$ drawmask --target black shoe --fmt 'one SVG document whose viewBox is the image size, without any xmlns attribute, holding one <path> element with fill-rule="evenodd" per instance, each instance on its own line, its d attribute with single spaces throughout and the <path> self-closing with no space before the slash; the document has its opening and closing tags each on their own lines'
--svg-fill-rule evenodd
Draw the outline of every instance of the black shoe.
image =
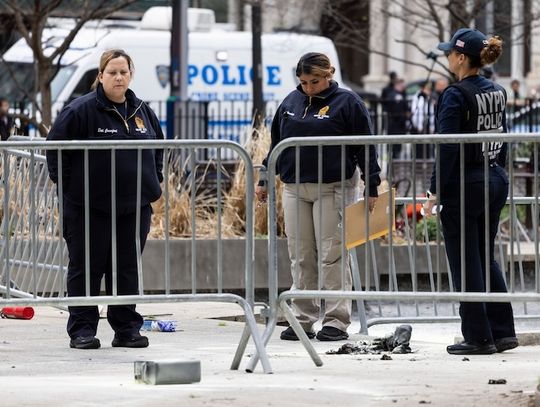
<svg viewBox="0 0 540 407">
<path fill-rule="evenodd" d="M 81 336 L 70 340 L 70 348 L 83 349 L 96 349 L 100 348 L 100 343 L 99 339 L 94 337 L 95 336 Z"/>
<path fill-rule="evenodd" d="M 507 350 L 513 349 L 519 346 L 518 338 L 514 337 L 502 337 L 504 338 L 495 339 L 494 342 L 497 352 L 501 353 Z"/>
<path fill-rule="evenodd" d="M 123 337 L 115 336 L 112 342 L 112 347 L 118 347 L 139 348 L 144 348 L 149 346 L 149 342 L 147 337 L 139 334 L 135 334 L 129 337 Z"/>
<path fill-rule="evenodd" d="M 289 326 L 288 328 L 281 332 L 280 337 L 281 340 L 298 341 L 299 339 L 292 327 Z M 306 331 L 306 334 L 309 339 L 313 339 L 315 337 L 315 333 L 313 332 Z"/>
<path fill-rule="evenodd" d="M 447 351 L 449 354 L 462 355 L 486 355 L 495 353 L 498 351 L 494 344 L 490 342 L 481 343 L 471 342 L 463 342 L 452 345 L 447 346 Z"/>
<path fill-rule="evenodd" d="M 318 332 L 316 336 L 318 340 L 323 341 L 336 341 L 345 340 L 349 337 L 348 333 L 337 328 L 330 326 L 323 326 L 323 328 Z"/>
</svg>

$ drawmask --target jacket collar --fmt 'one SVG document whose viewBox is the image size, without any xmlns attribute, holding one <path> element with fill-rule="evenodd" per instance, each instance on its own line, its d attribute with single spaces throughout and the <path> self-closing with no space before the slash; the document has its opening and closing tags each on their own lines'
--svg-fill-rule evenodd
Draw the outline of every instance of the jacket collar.
<svg viewBox="0 0 540 407">
<path fill-rule="evenodd" d="M 322 99 L 326 99 L 332 95 L 338 90 L 339 86 L 337 82 L 333 80 L 330 81 L 330 86 L 326 89 L 313 97 Z M 302 89 L 301 85 L 298 85 L 296 89 L 303 95 L 306 97 L 308 97 Z"/>
<path fill-rule="evenodd" d="M 105 94 L 101 83 L 99 83 L 96 89 L 96 104 L 99 109 L 113 109 L 113 102 L 108 99 Z M 125 95 L 129 106 L 135 108 L 139 106 L 141 102 L 141 100 L 137 98 L 135 94 L 132 90 L 128 88 Z"/>
</svg>

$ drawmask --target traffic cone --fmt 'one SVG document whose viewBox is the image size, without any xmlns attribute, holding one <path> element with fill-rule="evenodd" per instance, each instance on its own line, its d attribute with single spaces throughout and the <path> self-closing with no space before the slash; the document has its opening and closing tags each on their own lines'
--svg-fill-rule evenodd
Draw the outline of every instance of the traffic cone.
<svg viewBox="0 0 540 407">
<path fill-rule="evenodd" d="M 1 309 L 0 314 L 2 318 L 19 319 L 23 319 L 28 320 L 33 318 L 34 314 L 34 309 L 31 307 L 5 307 Z"/>
</svg>

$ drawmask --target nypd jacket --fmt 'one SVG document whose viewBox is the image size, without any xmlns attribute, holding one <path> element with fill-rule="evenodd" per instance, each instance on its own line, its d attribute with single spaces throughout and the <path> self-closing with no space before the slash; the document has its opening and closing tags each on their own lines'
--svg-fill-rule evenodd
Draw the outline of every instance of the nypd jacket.
<svg viewBox="0 0 540 407">
<path fill-rule="evenodd" d="M 312 97 L 307 96 L 303 91 L 300 85 L 284 99 L 278 108 L 273 120 L 271 130 L 271 145 L 269 154 L 280 141 L 292 137 L 300 137 L 323 136 L 327 137 L 349 135 L 369 135 L 373 133 L 369 113 L 359 96 L 347 90 L 340 88 L 336 82 L 332 81 L 329 88 L 317 95 Z M 336 182 L 341 180 L 341 146 L 324 146 L 322 154 L 322 183 Z M 318 183 L 318 148 L 314 147 L 300 147 L 300 183 Z M 345 169 L 345 179 L 352 178 L 357 164 L 362 172 L 362 179 L 365 179 L 366 168 L 364 146 L 346 146 Z M 282 152 L 278 160 L 276 172 L 280 175 L 281 180 L 286 183 L 295 183 L 296 179 L 295 175 L 296 161 L 294 148 L 289 148 Z M 374 146 L 369 146 L 369 178 L 370 196 L 377 196 L 377 187 L 380 183 L 380 171 Z M 263 166 L 267 165 L 268 156 L 263 162 Z"/>
<path fill-rule="evenodd" d="M 124 118 L 105 95 L 101 83 L 96 90 L 74 100 L 61 111 L 48 135 L 47 140 L 120 140 L 164 139 L 163 134 L 158 120 L 153 111 L 130 90 L 126 91 L 127 110 Z M 109 213 L 111 209 L 111 150 L 89 150 L 89 203 L 91 208 Z M 137 150 L 120 150 L 115 151 L 116 169 L 116 195 L 117 209 L 119 213 L 135 212 L 137 195 Z M 84 154 L 82 150 L 64 150 L 62 157 L 63 175 L 63 199 L 75 205 L 84 205 Z M 162 150 L 144 149 L 142 153 L 142 162 L 141 205 L 144 206 L 157 200 L 161 194 L 160 182 L 162 181 Z M 47 160 L 50 178 L 53 182 L 58 183 L 58 152 L 54 150 L 47 150 Z"/>
<path fill-rule="evenodd" d="M 440 134 L 476 133 L 498 133 L 507 131 L 506 118 L 506 92 L 501 86 L 481 76 L 477 75 L 468 77 L 457 83 L 449 86 L 443 93 L 438 101 L 437 120 L 437 129 Z M 436 171 L 434 170 L 431 178 L 430 191 L 435 194 L 440 188 L 440 198 L 443 203 L 452 200 L 459 199 L 460 183 L 460 149 L 459 144 L 441 144 L 440 149 L 440 186 L 436 185 Z M 486 153 L 482 143 L 469 143 L 465 144 L 464 156 L 465 160 L 465 182 L 483 182 L 484 176 L 484 154 L 487 154 L 490 165 L 505 166 L 507 150 L 507 144 L 498 142 L 488 142 Z"/>
</svg>

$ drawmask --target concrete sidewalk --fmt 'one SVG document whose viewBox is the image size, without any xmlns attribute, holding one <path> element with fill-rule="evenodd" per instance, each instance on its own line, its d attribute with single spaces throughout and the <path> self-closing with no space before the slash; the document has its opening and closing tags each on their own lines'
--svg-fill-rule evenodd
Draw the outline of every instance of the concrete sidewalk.
<svg viewBox="0 0 540 407">
<path fill-rule="evenodd" d="M 0 319 L 0 406 L 11 406 L 219 406 L 414 406 L 428 404 L 435 406 L 487 406 L 534 406 L 534 394 L 540 373 L 540 346 L 523 346 L 509 352 L 487 356 L 469 356 L 467 362 L 461 357 L 447 354 L 445 348 L 459 333 L 459 324 L 413 324 L 412 342 L 413 354 L 391 355 L 392 360 L 381 360 L 381 355 L 325 355 L 326 351 L 337 348 L 345 342 L 329 343 L 313 341 L 325 364 L 317 368 L 299 343 L 279 341 L 279 326 L 267 348 L 274 374 L 263 374 L 259 364 L 254 374 L 245 373 L 247 355 L 237 372 L 229 369 L 244 323 L 209 319 L 242 313 L 238 307 L 228 304 L 204 303 L 178 303 L 138 306 L 139 311 L 144 314 L 172 313 L 162 319 L 177 319 L 180 328 L 176 333 L 148 332 L 151 347 L 144 349 L 111 348 L 113 333 L 106 320 L 101 320 L 98 334 L 103 348 L 96 350 L 70 350 L 65 329 L 68 313 L 47 307 L 38 308 L 32 321 Z M 134 382 L 133 362 L 137 360 L 163 361 L 186 357 L 200 359 L 202 368 L 202 382 L 193 384 L 152 386 Z M 370 335 L 381 336 L 394 331 L 395 325 L 371 327 Z M 350 342 L 362 339 L 356 324 L 349 329 Z M 518 331 L 530 331 L 534 323 L 518 323 Z M 504 379 L 508 382 L 504 385 L 488 385 L 489 379 Z M 250 342 L 248 354 L 255 349 Z"/>
</svg>

